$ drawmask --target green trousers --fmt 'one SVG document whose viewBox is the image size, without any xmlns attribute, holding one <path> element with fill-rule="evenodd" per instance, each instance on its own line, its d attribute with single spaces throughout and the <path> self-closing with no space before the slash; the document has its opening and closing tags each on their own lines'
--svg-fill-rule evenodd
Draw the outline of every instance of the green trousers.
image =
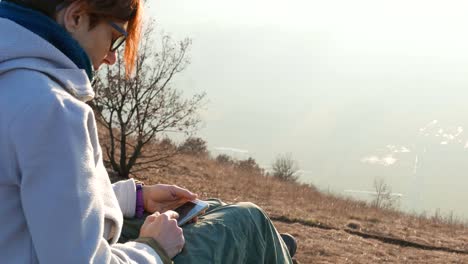
<svg viewBox="0 0 468 264">
<path fill-rule="evenodd" d="M 212 263 L 235 264 L 250 263 L 254 264 L 261 263 L 275 264 L 276 263 L 293 263 L 287 249 L 279 234 L 268 217 L 259 207 L 252 203 L 240 203 L 228 205 L 216 199 L 209 199 L 208 202 L 210 206 L 205 214 L 199 217 L 198 223 L 192 224 L 186 224 L 183 228 L 185 243 L 184 250 L 173 259 L 175 264 L 207 264 Z M 141 225 L 144 223 L 144 219 L 125 218 L 121 236 L 118 242 L 123 243 L 138 237 Z"/>
</svg>

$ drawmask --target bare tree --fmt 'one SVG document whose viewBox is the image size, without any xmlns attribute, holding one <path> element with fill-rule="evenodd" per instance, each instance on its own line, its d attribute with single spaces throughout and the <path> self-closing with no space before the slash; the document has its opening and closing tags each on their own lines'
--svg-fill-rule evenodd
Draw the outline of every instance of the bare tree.
<svg viewBox="0 0 468 264">
<path fill-rule="evenodd" d="M 289 181 L 297 181 L 299 177 L 299 172 L 298 174 L 299 167 L 297 164 L 297 162 L 293 160 L 292 156 L 288 153 L 289 154 L 279 155 L 275 160 L 272 165 L 272 174 L 273 176 L 282 180 Z"/>
<path fill-rule="evenodd" d="M 197 94 L 187 99 L 183 98 L 182 93 L 170 85 L 174 76 L 183 71 L 189 63 L 187 53 L 191 43 L 190 39 L 185 39 L 176 45 L 167 34 L 160 37 L 160 47 L 156 48 L 154 29 L 154 20 L 144 30 L 140 47 L 134 77 L 126 78 L 122 55 L 119 54 L 116 65 L 107 68 L 99 75 L 95 85 L 96 97 L 94 104 L 98 119 L 106 129 L 107 136 L 102 144 L 111 167 L 123 178 L 128 178 L 130 174 L 150 168 L 162 166 L 175 152 L 174 147 L 163 150 L 154 148 L 156 142 L 160 141 L 168 132 L 183 133 L 188 136 L 198 129 L 200 120 L 196 112 L 203 102 L 205 94 Z"/>
<path fill-rule="evenodd" d="M 375 179 L 374 180 L 374 185 L 375 197 L 373 201 L 372 202 L 372 206 L 376 207 L 377 208 L 392 208 L 395 204 L 396 200 L 392 195 L 392 191 L 389 185 L 388 186 L 383 178 L 377 178 Z"/>
</svg>

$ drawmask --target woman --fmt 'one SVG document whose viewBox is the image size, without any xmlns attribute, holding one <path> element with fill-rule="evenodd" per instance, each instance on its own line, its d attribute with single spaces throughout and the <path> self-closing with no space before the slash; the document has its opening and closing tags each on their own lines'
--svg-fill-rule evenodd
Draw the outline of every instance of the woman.
<svg viewBox="0 0 468 264">
<path fill-rule="evenodd" d="M 173 257 L 177 263 L 242 263 L 290 263 L 291 259 L 283 242 L 269 220 L 254 204 L 226 205 L 214 201 L 204 220 L 183 230 L 176 224 L 177 213 L 170 210 L 182 202 L 196 198 L 195 194 L 176 186 L 163 185 L 141 186 L 130 179 L 111 185 L 103 165 L 93 112 L 85 103 L 94 97 L 91 85 L 93 74 L 103 64 L 115 64 L 116 50 L 126 41 L 124 56 L 128 75 L 132 71 L 137 53 L 142 8 L 140 0 L 5 0 L 0 3 L 0 196 L 0 263 L 170 263 Z M 125 239 L 122 235 L 123 216 L 129 218 L 140 217 L 144 210 L 150 214 L 131 227 L 139 233 Z M 241 230 L 248 231 L 241 242 L 236 241 Z M 252 247 L 252 243 L 259 243 L 262 247 Z M 235 221 L 233 215 L 243 218 Z M 259 252 L 249 252 L 250 247 Z"/>
</svg>

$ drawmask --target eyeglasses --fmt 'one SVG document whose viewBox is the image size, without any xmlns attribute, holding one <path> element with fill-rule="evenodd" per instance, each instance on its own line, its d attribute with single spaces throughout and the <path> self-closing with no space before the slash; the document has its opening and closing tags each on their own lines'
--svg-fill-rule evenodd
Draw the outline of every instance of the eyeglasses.
<svg viewBox="0 0 468 264">
<path fill-rule="evenodd" d="M 115 23 L 111 21 L 109 21 L 109 24 L 122 35 L 112 40 L 110 48 L 110 52 L 115 52 L 126 40 L 128 36 L 128 35 L 127 31 Z M 56 12 L 58 12 L 63 9 L 67 7 L 70 4 L 66 1 L 64 1 L 56 6 Z"/>
<path fill-rule="evenodd" d="M 111 44 L 110 49 L 111 52 L 115 52 L 126 40 L 128 36 L 128 33 L 121 27 L 115 23 L 113 22 L 109 22 L 110 25 L 121 34 L 120 36 L 112 40 Z"/>
</svg>

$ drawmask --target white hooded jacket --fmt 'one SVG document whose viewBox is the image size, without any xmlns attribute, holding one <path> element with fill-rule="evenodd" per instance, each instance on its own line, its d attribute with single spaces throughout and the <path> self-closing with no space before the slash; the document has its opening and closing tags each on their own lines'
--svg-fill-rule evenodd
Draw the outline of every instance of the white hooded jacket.
<svg viewBox="0 0 468 264">
<path fill-rule="evenodd" d="M 103 164 L 93 112 L 85 102 L 93 98 L 94 94 L 85 71 L 77 68 L 75 64 L 51 44 L 28 30 L 9 20 L 0 18 L 0 210 L 0 263 L 61 263 L 141 263 L 162 263 L 161 259 L 153 249 L 146 244 L 135 242 L 120 244 L 116 243 L 120 235 L 124 216 L 132 217 L 135 210 L 135 188 L 133 180 L 118 183 L 112 186 Z"/>
</svg>

